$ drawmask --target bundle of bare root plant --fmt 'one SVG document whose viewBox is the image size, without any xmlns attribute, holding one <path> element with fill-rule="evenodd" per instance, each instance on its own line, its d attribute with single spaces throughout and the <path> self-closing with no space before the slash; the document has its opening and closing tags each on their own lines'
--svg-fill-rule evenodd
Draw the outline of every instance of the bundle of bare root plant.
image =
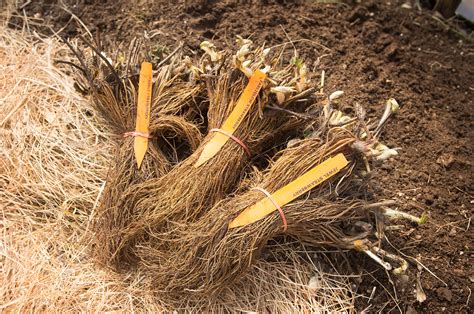
<svg viewBox="0 0 474 314">
<path fill-rule="evenodd" d="M 197 86 L 178 84 L 176 76 L 169 78 L 170 70 L 168 65 L 159 72 L 158 78 L 154 85 L 154 92 L 153 96 L 149 146 L 139 169 L 134 154 L 134 137 L 124 137 L 116 149 L 114 164 L 108 177 L 107 183 L 94 219 L 93 235 L 96 242 L 95 255 L 103 264 L 109 261 L 101 257 L 109 255 L 116 251 L 117 244 L 113 235 L 129 224 L 133 214 L 126 208 L 120 207 L 122 197 L 129 186 L 140 183 L 153 178 L 159 178 L 168 172 L 173 164 L 178 162 L 176 148 L 172 145 L 168 145 L 170 153 L 166 154 L 159 145 L 169 139 L 176 138 L 187 143 L 189 151 L 194 151 L 199 145 L 201 138 L 201 134 L 197 126 L 191 121 L 187 121 L 185 117 L 176 115 L 182 111 L 188 113 L 193 104 L 194 98 L 199 90 Z M 114 97 L 94 98 L 104 106 L 103 112 L 110 113 L 121 113 L 121 129 L 118 134 L 125 134 L 134 128 L 135 120 L 132 114 L 135 112 L 137 94 L 130 83 L 130 99 L 120 101 Z M 124 106 L 124 102 L 130 104 Z"/>
<path fill-rule="evenodd" d="M 0 27 L 0 75 L 2 82 L 0 93 L 0 140 L 2 147 L 0 154 L 0 201 L 2 205 L 0 244 L 0 310 L 6 312 L 104 312 L 137 311 L 142 312 L 203 311 L 207 312 L 268 311 L 281 313 L 302 311 L 313 312 L 354 311 L 348 279 L 340 276 L 330 269 L 321 269 L 317 260 L 313 263 L 290 251 L 273 262 L 258 261 L 246 276 L 231 286 L 216 300 L 202 300 L 198 304 L 183 299 L 181 304 L 168 304 L 157 298 L 153 291 L 142 287 L 143 276 L 122 275 L 96 265 L 91 258 L 85 240 L 88 236 L 94 211 L 97 209 L 99 195 L 107 175 L 110 161 L 114 159 L 114 137 L 110 134 L 117 134 L 99 116 L 89 114 L 95 110 L 73 87 L 73 80 L 54 65 L 54 60 L 69 54 L 67 47 L 52 39 L 43 39 Z M 301 256 L 314 254 L 309 251 Z"/>
<path fill-rule="evenodd" d="M 230 192 L 238 183 L 251 158 L 267 148 L 285 142 L 289 133 L 294 132 L 304 125 L 306 121 L 289 113 L 265 109 L 269 104 L 289 110 L 304 110 L 315 103 L 309 99 L 312 89 L 307 87 L 308 80 L 304 64 L 282 66 L 280 56 L 270 57 L 268 49 L 259 48 L 250 51 L 251 41 L 240 39 L 242 47 L 233 57 L 216 51 L 210 43 L 205 42 L 201 45 L 206 54 L 200 65 L 194 68 L 201 79 L 205 80 L 209 97 L 208 124 L 209 133 L 195 152 L 188 158 L 162 177 L 131 186 L 119 206 L 134 213 L 133 223 L 114 235 L 121 243 L 116 253 L 108 258 L 118 266 L 125 262 L 135 262 L 136 253 L 146 246 L 154 246 L 153 250 L 159 255 L 163 249 L 161 239 L 169 236 L 180 225 L 197 219 L 203 212 Z M 219 129 L 225 121 L 237 109 L 239 97 L 247 84 L 247 76 L 251 76 L 251 82 L 255 75 L 260 76 L 262 90 L 257 96 L 258 88 L 252 91 L 256 103 L 246 102 L 249 107 L 247 115 L 242 115 L 233 135 L 225 134 L 227 142 L 212 156 L 203 161 L 202 157 L 208 153 L 207 149 L 214 144 L 215 136 L 222 135 Z M 260 69 L 267 73 L 268 79 L 263 80 L 264 75 Z"/>
<path fill-rule="evenodd" d="M 202 137 L 197 125 L 200 110 L 198 102 L 202 93 L 202 85 L 190 80 L 185 62 L 180 55 L 170 56 L 168 65 L 159 65 L 154 76 L 150 64 L 146 64 L 148 74 L 143 77 L 136 74 L 129 67 L 138 63 L 139 45 L 133 40 L 128 56 L 126 65 L 121 62 L 112 65 L 112 60 L 100 51 L 100 45 L 95 46 L 83 39 L 89 47 L 81 51 L 66 42 L 82 64 L 74 66 L 80 70 L 76 83 L 82 91 L 87 91 L 93 107 L 115 133 L 118 140 L 115 155 L 99 205 L 95 213 L 92 237 L 96 244 L 94 254 L 101 263 L 107 264 L 108 258 L 102 258 L 116 251 L 116 239 L 111 236 L 129 224 L 132 213 L 128 210 L 119 206 L 124 193 L 129 186 L 162 176 L 170 170 L 173 164 L 197 148 Z M 139 88 L 146 93 L 149 88 L 150 104 L 149 113 L 140 113 L 140 115 L 149 115 L 148 133 L 137 132 L 136 125 L 138 112 Z M 139 162 L 134 153 L 137 136 L 146 138 L 148 150 Z M 179 155 L 175 144 L 181 144 Z"/>
<path fill-rule="evenodd" d="M 166 257 L 157 255 L 152 248 L 146 247 L 141 252 L 141 269 L 150 275 L 155 288 L 171 299 L 181 298 L 185 296 L 189 298 L 218 295 L 224 287 L 244 275 L 259 256 L 261 250 L 266 244 L 268 240 L 284 233 L 307 244 L 340 248 L 359 248 L 363 250 L 360 238 L 366 239 L 371 233 L 368 211 L 375 206 L 363 201 L 337 197 L 354 184 L 356 175 L 360 175 L 361 161 L 365 158 L 383 159 L 389 148 L 380 144 L 373 136 L 365 124 L 343 116 L 337 117 L 340 112 L 334 111 L 328 115 L 320 125 L 324 126 L 345 124 L 344 128 L 340 126 L 319 129 L 316 136 L 302 141 L 284 150 L 268 171 L 255 185 L 259 189 L 252 189 L 242 194 L 228 198 L 218 203 L 195 222 L 175 228 L 173 236 L 161 241 L 170 241 Z M 312 168 L 331 157 L 340 158 L 342 153 L 349 163 L 335 175 L 312 190 L 311 195 L 305 194 L 280 208 L 271 195 L 307 173 Z M 272 200 L 274 212 L 245 223 L 235 223 L 235 219 L 241 217 L 242 212 L 267 197 Z M 354 226 L 360 225 L 367 228 L 352 235 Z"/>
</svg>

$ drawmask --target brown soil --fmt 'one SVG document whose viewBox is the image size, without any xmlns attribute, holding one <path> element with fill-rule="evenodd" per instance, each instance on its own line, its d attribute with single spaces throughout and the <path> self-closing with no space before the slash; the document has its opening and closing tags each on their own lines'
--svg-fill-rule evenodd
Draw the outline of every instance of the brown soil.
<svg viewBox="0 0 474 314">
<path fill-rule="evenodd" d="M 312 0 L 290 5 L 290 1 L 181 1 L 175 5 L 164 4 L 138 5 L 128 1 L 109 1 L 65 0 L 69 10 L 82 20 L 94 34 L 98 30 L 107 43 L 125 42 L 145 31 L 171 50 L 181 41 L 189 53 L 198 49 L 200 41 L 211 39 L 221 46 L 233 43 L 235 35 L 250 36 L 258 43 L 266 42 L 269 46 L 293 40 L 307 63 L 313 63 L 317 70 L 326 70 L 326 91 L 345 90 L 347 102 L 359 102 L 367 108 L 369 114 L 380 114 L 388 97 L 395 97 L 403 107 L 397 117 L 388 124 L 384 138 L 388 145 L 402 148 L 397 159 L 374 171 L 378 185 L 372 187 L 373 196 L 379 199 L 392 198 L 399 200 L 404 210 L 418 215 L 425 211 L 429 213 L 428 224 L 418 227 L 406 223 L 401 231 L 392 231 L 387 238 L 404 254 L 415 257 L 442 280 L 437 279 L 423 269 L 421 282 L 428 299 L 420 304 L 415 300 L 414 287 L 417 267 L 411 264 L 410 279 L 406 281 L 388 275 L 370 261 L 361 257 L 356 260 L 363 268 L 372 270 L 371 275 L 362 275 L 362 282 L 357 283 L 357 292 L 367 298 L 359 298 L 358 306 L 360 310 L 370 306 L 371 311 L 376 309 L 427 312 L 467 312 L 474 307 L 474 298 L 471 294 L 474 279 L 473 262 L 473 233 L 470 225 L 474 202 L 472 157 L 474 138 L 474 120 L 472 114 L 474 95 L 474 44 L 456 30 L 447 28 L 432 16 L 431 11 L 402 8 L 399 0 L 389 3 L 365 2 L 361 5 L 335 4 L 319 4 Z M 61 35 L 74 36 L 83 32 L 74 18 L 54 1 L 46 0 L 31 3 L 25 7 L 26 16 L 35 17 L 30 26 L 41 25 L 36 28 L 47 33 L 49 24 L 55 31 L 65 27 Z M 377 287 L 371 301 L 367 302 L 373 287 Z M 12 18 L 12 25 L 20 23 L 20 19 Z"/>
</svg>

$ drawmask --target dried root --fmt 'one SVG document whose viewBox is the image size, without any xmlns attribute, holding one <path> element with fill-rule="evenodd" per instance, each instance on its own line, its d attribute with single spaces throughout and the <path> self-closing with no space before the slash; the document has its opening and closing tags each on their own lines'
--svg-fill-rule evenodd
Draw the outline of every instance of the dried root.
<svg viewBox="0 0 474 314">
<path fill-rule="evenodd" d="M 277 102 L 277 97 L 273 95 L 272 86 L 290 85 L 295 84 L 293 68 L 293 64 L 282 68 L 278 57 L 270 59 L 266 50 L 259 48 L 251 52 L 237 52 L 238 58 L 250 58 L 244 62 L 246 67 L 253 71 L 260 68 L 268 72 L 269 78 L 261 93 L 247 115 L 242 121 L 234 135 L 247 146 L 253 156 L 248 156 L 239 144 L 230 140 L 222 147 L 218 154 L 199 167 L 194 166 L 205 146 L 214 134 L 208 134 L 198 149 L 187 159 L 175 167 L 165 176 L 132 186 L 128 190 L 119 206 L 134 213 L 131 224 L 119 232 L 111 235 L 120 242 L 115 253 L 109 257 L 113 264 L 120 266 L 124 261 L 131 263 L 136 262 L 135 249 L 152 242 L 158 255 L 167 250 L 162 240 L 168 237 L 181 225 L 199 219 L 210 207 L 230 193 L 238 184 L 251 158 L 269 147 L 285 142 L 289 133 L 294 132 L 304 125 L 305 121 L 288 114 L 281 114 L 265 108 L 268 103 Z M 208 130 L 219 128 L 233 109 L 247 82 L 246 76 L 231 58 L 217 57 L 215 52 L 211 57 L 202 59 L 199 67 L 194 67 L 198 76 L 206 82 L 209 100 L 208 121 Z M 303 98 L 310 96 L 304 91 L 299 94 L 293 89 L 284 95 L 281 107 L 297 110 L 304 110 L 314 103 Z"/>
</svg>

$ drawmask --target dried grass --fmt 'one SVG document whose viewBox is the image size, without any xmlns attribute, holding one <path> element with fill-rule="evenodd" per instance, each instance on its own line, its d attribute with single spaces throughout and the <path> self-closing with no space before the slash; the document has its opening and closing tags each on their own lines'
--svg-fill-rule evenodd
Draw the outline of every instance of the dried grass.
<svg viewBox="0 0 474 314">
<path fill-rule="evenodd" d="M 138 311 L 160 312 L 175 309 L 186 311 L 201 310 L 220 312 L 229 311 L 313 312 L 353 310 L 353 298 L 349 296 L 348 282 L 344 278 L 328 276 L 319 270 L 319 265 L 313 265 L 296 253 L 283 249 L 288 255 L 280 255 L 286 262 L 258 262 L 247 275 L 225 289 L 217 299 L 205 299 L 198 303 L 185 300 L 171 307 L 155 297 L 155 291 L 144 288 L 142 273 L 126 277 L 96 266 L 89 257 L 87 237 L 91 226 L 91 218 L 96 210 L 114 151 L 114 130 L 107 129 L 105 121 L 94 113 L 94 108 L 75 92 L 72 81 L 53 65 L 53 59 L 69 54 L 67 48 L 50 39 L 34 38 L 0 27 L 0 127 L 2 147 L 0 165 L 0 200 L 2 207 L 0 249 L 0 310 L 21 312 L 32 311 L 64 312 L 75 311 L 105 312 Z M 309 279 L 316 274 L 318 286 L 308 286 Z"/>
<path fill-rule="evenodd" d="M 0 26 L 5 26 L 11 16 L 11 13 L 14 8 L 15 5 L 14 0 L 9 0 L 5 1 L 2 1 L 0 4 Z"/>
<path fill-rule="evenodd" d="M 90 216 L 95 208 L 100 189 L 103 184 L 113 147 L 110 137 L 96 126 L 103 124 L 95 115 L 90 116 L 91 108 L 74 90 L 72 81 L 54 67 L 53 59 L 69 52 L 51 39 L 32 38 L 5 28 L 0 28 L 1 90 L 1 111 L 0 118 L 2 150 L 1 161 L 1 181 L 2 225 L 1 254 L 2 262 L 1 297 L 3 309 L 30 310 L 77 309 L 81 307 L 97 310 L 112 310 L 119 304 L 126 305 L 126 297 L 108 293 L 108 289 L 117 290 L 121 283 L 105 271 L 97 271 L 87 259 L 82 241 L 90 224 Z M 106 302 L 102 302 L 105 295 L 111 298 Z"/>
</svg>

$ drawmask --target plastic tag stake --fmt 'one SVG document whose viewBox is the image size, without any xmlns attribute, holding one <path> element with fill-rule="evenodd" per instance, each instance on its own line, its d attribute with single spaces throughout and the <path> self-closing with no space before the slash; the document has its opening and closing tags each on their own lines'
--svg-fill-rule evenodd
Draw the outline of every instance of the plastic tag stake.
<svg viewBox="0 0 474 314">
<path fill-rule="evenodd" d="M 260 90 L 267 75 L 257 69 L 250 79 L 245 89 L 239 98 L 235 107 L 220 129 L 230 134 L 233 134 L 245 117 L 257 97 Z M 194 166 L 197 168 L 215 156 L 229 139 L 229 137 L 222 133 L 214 133 L 210 141 L 206 144 Z"/>
<path fill-rule="evenodd" d="M 293 181 L 271 194 L 274 201 L 281 207 L 314 188 L 315 187 L 333 176 L 346 166 L 348 162 L 343 154 L 341 153 L 324 161 Z M 248 225 L 265 217 L 277 209 L 269 197 L 265 197 L 253 205 L 247 208 L 241 213 L 229 224 L 229 228 L 234 228 Z"/>
<path fill-rule="evenodd" d="M 149 134 L 149 128 L 151 107 L 152 85 L 152 64 L 147 62 L 142 62 L 139 79 L 138 100 L 137 108 L 136 127 L 135 132 L 138 134 Z M 148 147 L 148 138 L 141 136 L 134 136 L 134 152 L 138 168 L 140 168 Z"/>
</svg>

